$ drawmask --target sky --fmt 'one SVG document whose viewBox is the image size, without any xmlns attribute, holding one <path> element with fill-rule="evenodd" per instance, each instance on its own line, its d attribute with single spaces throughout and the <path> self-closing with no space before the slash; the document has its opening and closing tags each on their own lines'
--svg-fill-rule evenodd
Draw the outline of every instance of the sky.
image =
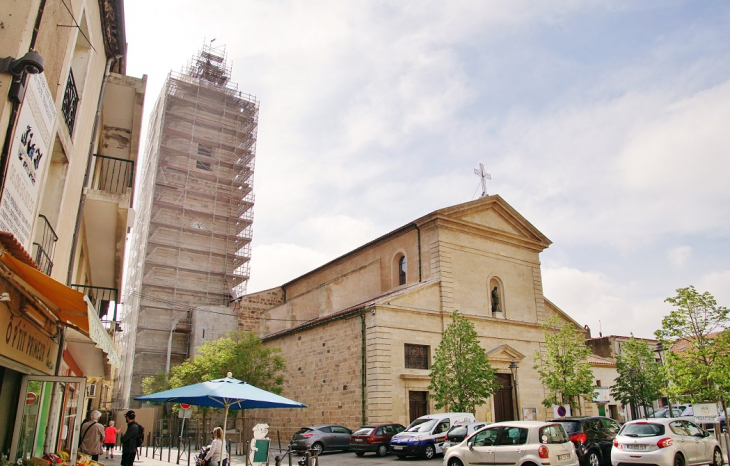
<svg viewBox="0 0 730 466">
<path fill-rule="evenodd" d="M 125 0 L 129 76 L 148 76 L 144 126 L 169 71 L 181 71 L 204 44 L 225 45 L 234 83 L 260 101 L 250 293 L 278 286 L 365 243 L 434 210 L 476 199 L 482 192 L 474 170 L 482 162 L 489 175 L 487 191 L 502 197 L 554 243 L 540 255 L 545 296 L 594 334 L 650 337 L 673 308 L 663 301 L 688 285 L 715 295 L 719 305 L 730 306 L 730 29 L 730 3 L 725 1 L 431 0 L 334 1 L 236 0 Z"/>
</svg>

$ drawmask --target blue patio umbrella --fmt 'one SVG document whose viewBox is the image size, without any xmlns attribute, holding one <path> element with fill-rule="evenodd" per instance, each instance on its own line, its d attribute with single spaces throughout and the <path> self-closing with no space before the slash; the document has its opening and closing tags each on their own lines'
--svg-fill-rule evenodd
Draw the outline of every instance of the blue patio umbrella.
<svg viewBox="0 0 730 466">
<path fill-rule="evenodd" d="M 205 406 L 225 409 L 225 413 L 223 429 L 223 443 L 225 446 L 225 435 L 229 408 L 234 410 L 263 408 L 307 408 L 304 404 L 256 387 L 240 380 L 233 378 L 229 371 L 228 377 L 177 388 L 134 398 L 139 401 L 182 403 L 199 406 Z"/>
</svg>

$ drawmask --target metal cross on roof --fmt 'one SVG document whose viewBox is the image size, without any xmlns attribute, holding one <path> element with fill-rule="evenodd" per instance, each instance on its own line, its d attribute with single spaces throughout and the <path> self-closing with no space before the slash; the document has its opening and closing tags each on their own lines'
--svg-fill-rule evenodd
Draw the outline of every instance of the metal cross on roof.
<svg viewBox="0 0 730 466">
<path fill-rule="evenodd" d="M 482 193 L 480 197 L 483 197 L 487 195 L 486 180 L 491 180 L 491 175 L 485 172 L 483 164 L 479 162 L 479 169 L 474 169 L 474 173 L 481 177 L 481 181 L 482 189 Z"/>
</svg>

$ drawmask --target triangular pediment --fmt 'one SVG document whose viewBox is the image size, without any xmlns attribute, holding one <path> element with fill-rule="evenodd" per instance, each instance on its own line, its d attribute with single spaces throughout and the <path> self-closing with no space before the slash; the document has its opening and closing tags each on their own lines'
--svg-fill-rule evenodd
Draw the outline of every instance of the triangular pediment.
<svg viewBox="0 0 730 466">
<path fill-rule="evenodd" d="M 524 217 L 498 195 L 493 195 L 439 210 L 431 216 L 451 221 L 464 227 L 482 231 L 487 234 L 501 236 L 505 239 L 528 243 L 534 248 L 543 249 L 550 245 L 551 241 Z"/>
<path fill-rule="evenodd" d="M 498 346 L 487 352 L 487 355 L 490 361 L 498 361 L 509 362 L 513 361 L 517 362 L 522 361 L 526 356 L 507 344 L 505 344 Z"/>
</svg>

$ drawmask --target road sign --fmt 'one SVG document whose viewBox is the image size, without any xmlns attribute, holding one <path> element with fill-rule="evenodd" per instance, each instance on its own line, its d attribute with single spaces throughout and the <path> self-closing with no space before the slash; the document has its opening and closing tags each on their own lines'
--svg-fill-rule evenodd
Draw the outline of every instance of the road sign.
<svg viewBox="0 0 730 466">
<path fill-rule="evenodd" d="M 26 402 L 25 400 L 26 405 L 31 405 L 35 403 L 37 399 L 37 395 L 36 394 L 32 392 L 28 392 L 26 398 Z"/>
<path fill-rule="evenodd" d="M 190 409 L 192 406 L 192 405 L 184 403 L 181 403 L 180 405 L 181 409 L 186 410 Z"/>
</svg>

